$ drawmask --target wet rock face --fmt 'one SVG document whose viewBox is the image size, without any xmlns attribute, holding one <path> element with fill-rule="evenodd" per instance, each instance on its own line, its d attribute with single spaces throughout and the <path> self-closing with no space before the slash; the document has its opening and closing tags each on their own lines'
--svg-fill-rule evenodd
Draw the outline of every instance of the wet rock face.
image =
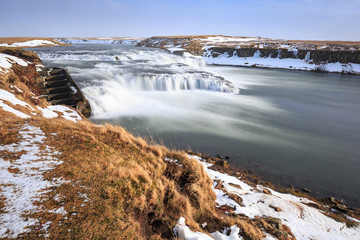
<svg viewBox="0 0 360 240">
<path fill-rule="evenodd" d="M 327 50 L 299 50 L 296 52 L 292 51 L 288 51 L 288 49 L 269 48 L 265 49 L 255 48 L 241 48 L 237 49 L 233 48 L 215 47 L 209 49 L 212 57 L 217 57 L 223 54 L 228 54 L 229 57 L 235 56 L 242 57 L 253 57 L 258 50 L 260 53 L 260 57 L 283 58 L 291 58 L 304 59 L 309 51 L 310 53 L 310 59 L 312 59 L 315 64 L 318 64 L 326 62 L 331 63 L 335 62 L 346 63 L 350 62 L 353 63 L 360 63 L 360 51 L 355 51 L 345 50 L 343 51 L 339 50 L 335 51 Z"/>
</svg>

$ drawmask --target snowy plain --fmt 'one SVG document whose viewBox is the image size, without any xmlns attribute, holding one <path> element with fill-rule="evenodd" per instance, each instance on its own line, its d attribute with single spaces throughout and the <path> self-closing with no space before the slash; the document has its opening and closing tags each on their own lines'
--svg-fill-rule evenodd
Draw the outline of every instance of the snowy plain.
<svg viewBox="0 0 360 240">
<path fill-rule="evenodd" d="M 58 44 L 48 40 L 28 40 L 30 41 L 21 42 L 17 42 L 10 44 L 6 43 L 0 44 L 0 46 L 9 47 L 37 47 L 51 45 L 57 46 Z"/>
</svg>

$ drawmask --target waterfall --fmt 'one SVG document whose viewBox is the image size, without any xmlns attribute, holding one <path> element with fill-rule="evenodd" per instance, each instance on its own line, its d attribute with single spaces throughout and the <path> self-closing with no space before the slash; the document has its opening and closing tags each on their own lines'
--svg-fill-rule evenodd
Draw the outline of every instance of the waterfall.
<svg viewBox="0 0 360 240">
<path fill-rule="evenodd" d="M 260 50 L 257 50 L 254 54 L 254 58 L 257 58 L 261 57 L 261 53 Z"/>
<path fill-rule="evenodd" d="M 310 55 L 311 55 L 310 51 L 308 51 L 304 59 L 305 62 L 309 62 L 310 60 Z"/>
</svg>

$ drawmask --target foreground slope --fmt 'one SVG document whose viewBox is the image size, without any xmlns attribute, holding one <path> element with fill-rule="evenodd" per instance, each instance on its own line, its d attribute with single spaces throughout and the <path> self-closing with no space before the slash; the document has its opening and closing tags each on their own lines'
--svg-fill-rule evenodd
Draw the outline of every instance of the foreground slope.
<svg viewBox="0 0 360 240">
<path fill-rule="evenodd" d="M 35 65 L 42 63 L 35 54 L 20 49 L 0 49 L 0 187 L 0 238 L 17 238 L 32 239 L 36 238 L 117 239 L 173 239 L 177 236 L 181 239 L 321 239 L 357 239 L 360 235 L 356 211 L 347 210 L 348 214 L 340 213 L 342 207 L 340 203 L 325 206 L 315 201 L 280 193 L 268 188 L 242 180 L 245 176 L 231 176 L 225 173 L 226 166 L 216 168 L 199 157 L 190 157 L 183 152 L 175 152 L 158 145 L 150 145 L 142 139 L 134 137 L 119 126 L 105 125 L 96 125 L 83 118 L 76 110 L 63 106 L 49 106 L 46 101 L 40 98 L 37 90 Z"/>
</svg>

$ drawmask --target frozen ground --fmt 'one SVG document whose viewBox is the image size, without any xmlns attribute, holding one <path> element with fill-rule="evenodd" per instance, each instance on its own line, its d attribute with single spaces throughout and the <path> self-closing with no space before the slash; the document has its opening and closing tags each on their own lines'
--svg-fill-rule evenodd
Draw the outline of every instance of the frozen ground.
<svg viewBox="0 0 360 240">
<path fill-rule="evenodd" d="M 57 46 L 58 44 L 55 43 L 51 41 L 47 40 L 32 40 L 28 41 L 22 42 L 17 42 L 10 44 L 5 43 L 1 44 L 0 45 L 0 46 L 9 47 L 37 47 L 51 45 Z"/>
<path fill-rule="evenodd" d="M 17 116 L 21 118 L 29 118 L 31 117 L 27 114 L 16 109 L 15 110 L 13 106 L 17 105 L 26 108 L 30 111 L 32 115 L 38 115 L 37 111 L 27 103 L 18 99 L 15 95 L 7 91 L 0 89 L 0 107 L 5 111 L 10 112 Z M 48 106 L 45 108 L 37 107 L 40 111 L 43 116 L 47 118 L 54 118 L 59 116 L 65 119 L 70 120 L 75 122 L 83 118 L 74 110 L 66 106 L 60 105 L 54 105 L 52 106 Z"/>
<path fill-rule="evenodd" d="M 58 165 L 62 163 L 57 157 L 60 153 L 53 148 L 45 143 L 46 136 L 44 132 L 38 127 L 26 123 L 18 130 L 19 142 L 6 145 L 0 145 L 0 153 L 8 152 L 18 156 L 18 158 L 9 160 L 3 158 L 4 154 L 0 154 L 0 186 L 1 184 L 0 196 L 4 203 L 0 216 L 0 238 L 17 238 L 23 233 L 30 231 L 29 227 L 39 224 L 39 220 L 32 218 L 30 214 L 43 211 L 35 204 L 53 187 L 61 185 L 63 181 L 60 179 L 53 179 L 51 180 L 43 178 L 45 173 L 53 169 Z M 42 226 L 42 230 L 46 230 L 46 227 Z M 48 228 L 50 223 L 46 223 Z"/>
<path fill-rule="evenodd" d="M 319 65 L 315 64 L 311 64 L 310 61 L 300 59 L 288 58 L 281 59 L 279 58 L 261 57 L 255 53 L 253 57 L 245 57 L 231 56 L 231 57 L 227 54 L 222 54 L 217 57 L 212 57 L 210 53 L 211 49 L 204 52 L 203 57 L 204 61 L 208 64 L 227 65 L 254 67 L 273 68 L 283 69 L 302 70 L 309 71 L 314 70 L 318 70 L 327 72 L 340 73 L 353 73 L 360 74 L 360 64 L 350 63 L 346 64 L 338 63 L 328 63 Z"/>
<path fill-rule="evenodd" d="M 22 66 L 27 66 L 28 64 L 27 62 L 17 57 L 6 54 L 0 53 L 0 74 L 9 72 L 13 64 L 18 64 Z"/>
<path fill-rule="evenodd" d="M 196 159 L 202 163 L 206 172 L 214 182 L 214 190 L 217 196 L 217 201 L 218 206 L 226 205 L 235 208 L 234 213 L 246 215 L 251 218 L 269 216 L 281 219 L 283 223 L 289 227 L 297 239 L 312 240 L 310 239 L 325 240 L 349 240 L 353 239 L 355 240 L 360 239 L 360 226 L 352 228 L 348 228 L 345 223 L 339 222 L 323 214 L 321 210 L 312 207 L 306 204 L 311 203 L 316 204 L 308 199 L 294 196 L 290 194 L 283 194 L 259 185 L 253 187 L 249 185 L 237 178 L 224 173 L 221 173 L 210 169 L 211 164 L 205 162 L 200 158 L 196 156 L 189 156 Z M 241 206 L 227 195 L 227 192 L 235 194 L 243 199 L 243 206 Z M 215 189 L 216 184 L 215 180 L 219 181 L 223 184 L 225 191 L 217 189 Z M 200 238 L 183 238 L 186 239 L 202 239 Z M 278 208 L 282 211 L 275 211 L 275 208 Z M 360 223 L 358 220 L 352 219 L 358 223 Z"/>
</svg>

